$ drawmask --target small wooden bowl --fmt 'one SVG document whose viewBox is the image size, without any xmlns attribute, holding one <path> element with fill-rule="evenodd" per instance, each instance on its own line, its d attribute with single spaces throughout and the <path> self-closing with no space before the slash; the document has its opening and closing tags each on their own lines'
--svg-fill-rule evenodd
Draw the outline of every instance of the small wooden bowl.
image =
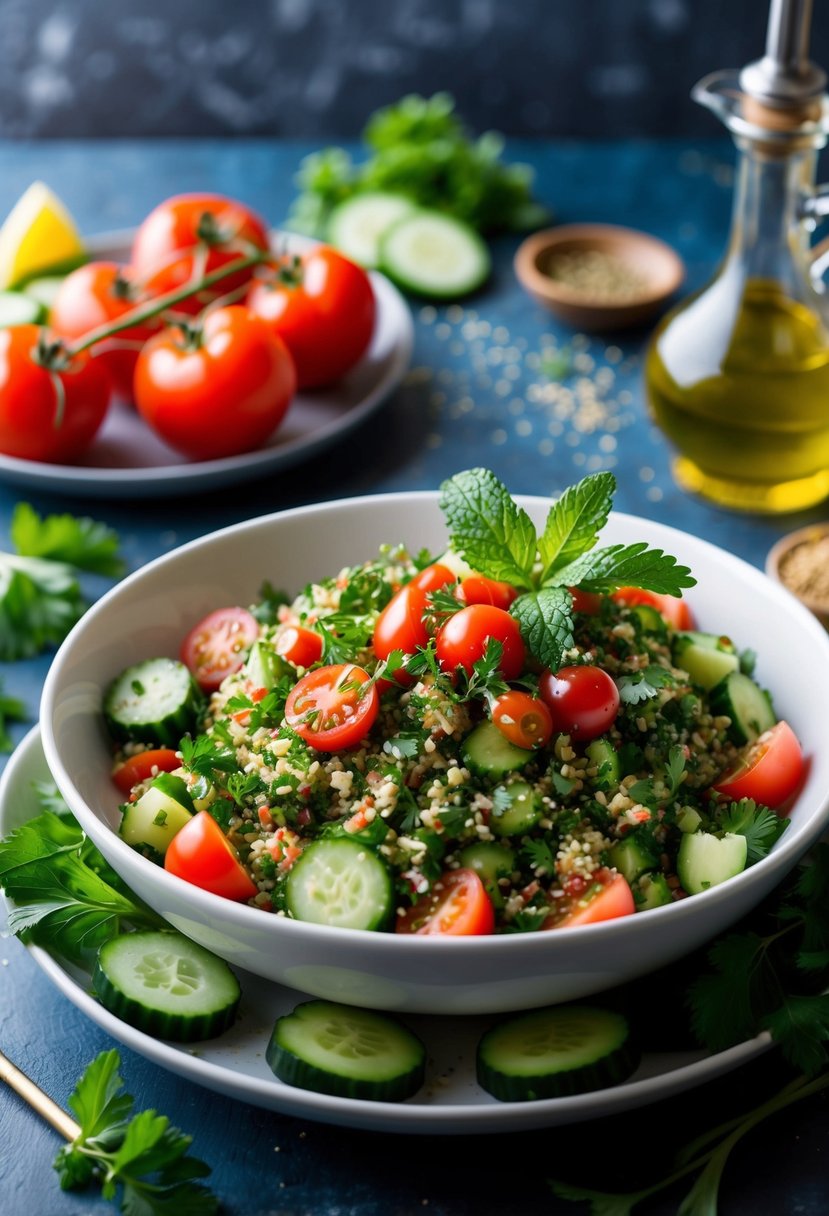
<svg viewBox="0 0 829 1216">
<path fill-rule="evenodd" d="M 767 575 L 777 581 L 793 594 L 829 629 L 829 596 L 821 597 L 801 593 L 786 577 L 786 565 L 794 550 L 826 541 L 829 536 L 829 521 L 810 525 L 787 534 L 775 543 L 768 554 L 765 565 Z"/>
<path fill-rule="evenodd" d="M 517 250 L 514 261 L 515 272 L 522 285 L 537 301 L 573 327 L 590 331 L 621 329 L 643 324 L 661 308 L 679 288 L 685 278 L 685 268 L 681 258 L 670 246 L 644 232 L 619 226 L 602 224 L 564 225 L 538 232 L 527 238 Z M 590 288 L 573 286 L 551 276 L 548 269 L 558 256 L 596 252 L 629 270 L 634 280 L 633 290 L 616 298 L 609 292 L 591 292 Z"/>
</svg>

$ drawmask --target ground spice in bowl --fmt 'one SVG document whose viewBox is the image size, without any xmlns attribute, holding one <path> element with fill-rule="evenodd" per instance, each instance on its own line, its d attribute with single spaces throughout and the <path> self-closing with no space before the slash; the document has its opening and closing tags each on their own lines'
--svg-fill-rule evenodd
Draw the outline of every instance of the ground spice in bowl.
<svg viewBox="0 0 829 1216">
<path fill-rule="evenodd" d="M 783 538 L 771 550 L 767 563 L 767 571 L 803 602 L 829 628 L 829 524 L 821 524 L 802 529 Z"/>
<path fill-rule="evenodd" d="M 557 283 L 595 301 L 619 303 L 641 297 L 648 289 L 648 280 L 626 261 L 614 254 L 598 248 L 591 248 L 553 251 L 542 266 L 543 271 Z"/>
</svg>

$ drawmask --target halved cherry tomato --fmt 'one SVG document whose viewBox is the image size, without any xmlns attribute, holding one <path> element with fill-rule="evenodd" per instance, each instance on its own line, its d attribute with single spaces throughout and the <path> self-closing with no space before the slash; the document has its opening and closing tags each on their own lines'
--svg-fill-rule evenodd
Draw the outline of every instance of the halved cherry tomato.
<svg viewBox="0 0 829 1216">
<path fill-rule="evenodd" d="M 198 813 L 177 832 L 168 846 L 164 860 L 165 870 L 202 889 L 232 900 L 245 901 L 257 894 L 257 887 L 245 870 L 235 850 L 208 811 Z"/>
<path fill-rule="evenodd" d="M 773 809 L 781 807 L 799 787 L 805 771 L 805 762 L 800 743 L 788 723 L 781 721 L 764 733 L 746 748 L 741 760 L 714 784 L 714 791 L 729 799 L 750 798 Z"/>
<path fill-rule="evenodd" d="M 494 931 L 494 909 L 479 875 L 472 869 L 462 868 L 446 872 L 433 884 L 432 889 L 396 919 L 396 932 L 423 935 L 485 935 Z"/>
<path fill-rule="evenodd" d="M 502 648 L 499 669 L 507 681 L 516 679 L 524 668 L 525 649 L 517 621 L 505 610 L 486 604 L 472 604 L 450 617 L 438 632 L 436 640 L 436 654 L 441 667 L 448 673 L 462 666 L 471 675 L 474 663 L 484 656 L 490 638 L 500 641 Z"/>
<path fill-rule="evenodd" d="M 429 593 L 453 582 L 456 577 L 449 568 L 439 563 L 433 563 L 422 570 L 407 584 L 396 593 L 382 611 L 376 622 L 373 637 L 373 648 L 378 659 L 385 660 L 396 649 L 409 656 L 428 643 L 427 606 Z M 405 673 L 399 672 L 395 677 L 400 682 L 405 682 Z"/>
<path fill-rule="evenodd" d="M 596 923 L 632 914 L 635 910 L 634 898 L 629 883 L 621 874 L 612 875 L 607 873 L 588 886 L 583 896 L 574 900 L 562 913 L 553 913 L 542 925 L 542 929 L 555 929 L 572 927 Z"/>
<path fill-rule="evenodd" d="M 466 605 L 477 604 L 488 604 L 507 610 L 518 595 L 517 589 L 509 583 L 491 579 L 481 575 L 474 574 L 460 581 L 457 593 L 457 599 Z"/>
<path fill-rule="evenodd" d="M 336 664 L 313 669 L 301 678 L 288 696 L 285 709 L 285 719 L 295 732 L 317 750 L 331 752 L 345 750 L 355 746 L 367 735 L 378 715 L 379 697 L 376 686 L 367 672 L 354 664 Z"/>
<path fill-rule="evenodd" d="M 545 746 L 549 741 L 554 729 L 552 716 L 545 702 L 521 690 L 511 690 L 495 698 L 491 713 L 492 721 L 506 738 L 515 745 L 529 750 Z"/>
<path fill-rule="evenodd" d="M 434 591 L 455 581 L 455 576 L 451 569 L 442 563 L 431 563 L 416 574 L 411 580 L 410 585 L 414 585 L 427 593 Z"/>
<path fill-rule="evenodd" d="M 181 759 L 174 750 L 167 748 L 159 748 L 147 750 L 129 757 L 112 772 L 113 781 L 121 793 L 127 797 L 135 785 L 150 778 L 160 772 L 171 772 L 181 766 Z"/>
<path fill-rule="evenodd" d="M 248 610 L 237 606 L 232 606 L 212 611 L 190 631 L 182 644 L 180 655 L 181 661 L 187 666 L 202 689 L 207 692 L 215 691 L 227 676 L 241 669 L 245 659 L 247 651 L 259 635 L 259 624 Z"/>
<path fill-rule="evenodd" d="M 290 625 L 283 629 L 278 636 L 275 644 L 277 653 L 296 666 L 307 668 L 320 659 L 323 649 L 323 640 L 319 633 L 305 627 L 297 625 Z"/>
<path fill-rule="evenodd" d="M 645 589 L 633 587 L 621 587 L 611 594 L 611 598 L 617 602 L 627 605 L 645 604 L 655 608 L 675 630 L 692 630 L 696 627 L 693 614 L 686 600 L 680 597 L 656 593 Z"/>
<path fill-rule="evenodd" d="M 593 616 L 598 614 L 600 610 L 603 597 L 596 593 L 591 593 L 576 587 L 569 588 L 573 603 L 573 610 L 584 614 Z"/>
<path fill-rule="evenodd" d="M 577 741 L 588 741 L 604 733 L 613 723 L 618 713 L 620 698 L 617 686 L 610 675 L 601 668 L 588 665 L 563 667 L 556 674 L 546 670 L 539 679 L 539 694 L 551 711 L 555 729 L 570 736 Z"/>
</svg>

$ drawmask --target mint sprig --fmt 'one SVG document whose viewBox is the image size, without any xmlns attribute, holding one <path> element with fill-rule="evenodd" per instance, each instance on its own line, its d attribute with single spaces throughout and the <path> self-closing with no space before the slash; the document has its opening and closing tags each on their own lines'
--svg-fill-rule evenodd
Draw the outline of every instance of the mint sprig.
<svg viewBox="0 0 829 1216">
<path fill-rule="evenodd" d="M 475 468 L 458 473 L 442 484 L 440 503 L 448 522 L 452 547 L 481 575 L 510 583 L 522 592 L 510 609 L 520 626 L 524 643 L 537 662 L 553 670 L 560 667 L 565 653 L 573 644 L 573 607 L 567 589 L 574 586 L 589 592 L 609 593 L 625 585 L 678 596 L 696 581 L 675 558 L 642 542 L 594 548 L 610 513 L 617 480 L 610 472 L 593 473 L 568 489 L 552 505 L 540 537 L 527 513 L 515 503 L 504 484 L 489 469 Z"/>
</svg>

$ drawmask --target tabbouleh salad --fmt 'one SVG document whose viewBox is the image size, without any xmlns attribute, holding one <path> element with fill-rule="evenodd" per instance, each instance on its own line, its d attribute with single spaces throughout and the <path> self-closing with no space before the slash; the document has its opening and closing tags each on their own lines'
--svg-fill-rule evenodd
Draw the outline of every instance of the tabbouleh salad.
<svg viewBox="0 0 829 1216">
<path fill-rule="evenodd" d="M 669 904 L 727 879 L 765 855 L 788 824 L 780 814 L 799 784 L 804 762 L 794 733 L 774 713 L 769 695 L 752 679 L 753 657 L 726 637 L 697 631 L 682 593 L 694 580 L 673 557 L 641 545 L 595 547 L 616 485 L 608 472 L 586 478 L 555 501 L 540 535 L 492 473 L 469 469 L 441 487 L 451 548 L 438 558 L 391 544 L 372 559 L 307 586 L 290 603 L 266 585 L 256 606 L 219 609 L 193 627 L 178 658 L 153 658 L 122 671 L 105 693 L 104 714 L 118 745 L 113 776 L 125 799 L 120 834 L 134 847 L 191 883 L 278 915 L 350 928 L 458 935 L 525 932 L 591 923 Z"/>
</svg>

